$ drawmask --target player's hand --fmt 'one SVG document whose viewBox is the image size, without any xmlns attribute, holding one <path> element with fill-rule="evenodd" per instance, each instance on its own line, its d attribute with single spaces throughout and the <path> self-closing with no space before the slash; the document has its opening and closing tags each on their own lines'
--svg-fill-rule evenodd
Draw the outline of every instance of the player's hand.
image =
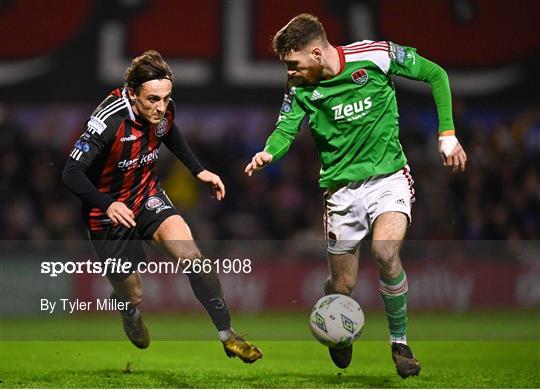
<svg viewBox="0 0 540 390">
<path fill-rule="evenodd" d="M 106 211 L 106 215 L 110 218 L 115 225 L 121 224 L 127 228 L 131 228 L 136 226 L 135 217 L 133 211 L 128 208 L 123 202 L 113 202 Z"/>
<path fill-rule="evenodd" d="M 256 153 L 253 157 L 252 160 L 245 168 L 245 173 L 250 176 L 256 171 L 260 170 L 273 161 L 273 157 L 269 152 L 264 151 Z"/>
<path fill-rule="evenodd" d="M 452 172 L 456 172 L 457 170 L 464 171 L 466 167 L 467 158 L 466 154 L 464 150 L 455 136 L 455 132 L 452 130 L 446 131 L 440 134 L 439 138 L 438 149 L 441 155 L 443 161 L 443 165 L 452 169 Z"/>
<path fill-rule="evenodd" d="M 221 201 L 225 196 L 225 187 L 219 176 L 209 171 L 205 170 L 197 174 L 197 178 L 204 183 L 208 184 L 211 190 L 212 196 L 216 198 L 217 200 Z"/>
</svg>

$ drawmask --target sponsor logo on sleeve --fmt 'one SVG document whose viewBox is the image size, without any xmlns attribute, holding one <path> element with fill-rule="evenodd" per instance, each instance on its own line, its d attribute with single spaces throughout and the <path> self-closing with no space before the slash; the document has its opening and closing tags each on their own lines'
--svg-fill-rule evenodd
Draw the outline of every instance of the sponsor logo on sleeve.
<svg viewBox="0 0 540 390">
<path fill-rule="evenodd" d="M 78 161 L 82 155 L 82 154 L 87 152 L 90 150 L 90 146 L 87 142 L 80 140 L 79 140 L 75 143 L 74 148 L 70 154 L 70 157 L 75 160 Z"/>
<path fill-rule="evenodd" d="M 94 116 L 92 116 L 89 120 L 87 124 L 87 131 L 91 134 L 96 134 L 94 133 L 100 134 L 106 129 L 107 125 L 100 119 Z"/>
<path fill-rule="evenodd" d="M 362 68 L 355 71 L 351 74 L 351 77 L 353 81 L 361 86 L 365 85 L 368 81 L 368 74 L 366 70 Z"/>
<path fill-rule="evenodd" d="M 286 117 L 284 114 L 291 112 L 292 108 L 292 102 L 294 98 L 295 92 L 296 94 L 296 89 L 295 87 L 291 87 L 284 95 L 282 105 L 280 109 L 280 114 L 278 118 L 278 122 L 285 119 Z"/>
<path fill-rule="evenodd" d="M 86 142 L 80 140 L 76 142 L 75 147 L 75 148 L 80 150 L 83 152 L 88 152 L 90 149 L 90 145 Z"/>
<path fill-rule="evenodd" d="M 388 51 L 389 57 L 393 60 L 401 64 L 404 64 L 405 58 L 405 48 L 401 46 L 395 44 L 391 42 L 389 42 Z"/>
<path fill-rule="evenodd" d="M 397 59 L 396 59 L 398 63 L 403 64 L 404 64 L 405 58 L 405 50 L 403 47 L 399 46 L 397 48 Z"/>
<path fill-rule="evenodd" d="M 414 52 L 410 51 L 408 53 L 407 51 L 406 58 L 408 60 L 412 60 L 413 65 L 415 65 L 415 56 Z"/>
<path fill-rule="evenodd" d="M 291 93 L 287 93 L 284 95 L 283 102 L 286 103 L 291 104 L 292 102 L 292 100 L 294 95 L 290 94 Z"/>
</svg>

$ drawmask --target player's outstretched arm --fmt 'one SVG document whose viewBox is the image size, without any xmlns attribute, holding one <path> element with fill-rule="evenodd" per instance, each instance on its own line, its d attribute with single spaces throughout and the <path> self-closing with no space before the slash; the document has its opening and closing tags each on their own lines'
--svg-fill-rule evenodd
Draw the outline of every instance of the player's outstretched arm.
<svg viewBox="0 0 540 390">
<path fill-rule="evenodd" d="M 442 158 L 444 167 L 450 167 L 454 173 L 458 170 L 464 171 L 466 167 L 467 157 L 465 152 L 455 135 L 455 130 L 447 130 L 439 133 L 439 137 L 438 148 Z"/>
<path fill-rule="evenodd" d="M 207 170 L 203 170 L 202 172 L 198 173 L 196 177 L 202 182 L 209 186 L 213 197 L 220 201 L 225 197 L 225 186 L 219 176 Z"/>
<path fill-rule="evenodd" d="M 444 166 L 451 168 L 453 172 L 465 170 L 467 159 L 466 154 L 455 135 L 452 113 L 452 102 L 450 86 L 448 75 L 444 69 L 438 65 L 430 61 L 411 51 L 409 57 L 415 60 L 410 63 L 404 63 L 403 68 L 398 71 L 403 73 L 406 77 L 426 81 L 431 86 L 434 99 L 436 104 L 439 122 L 439 151 L 442 157 Z"/>
<path fill-rule="evenodd" d="M 273 158 L 272 154 L 265 151 L 262 151 L 255 154 L 252 159 L 250 163 L 245 167 L 245 172 L 249 177 L 256 171 L 260 170 L 272 162 Z"/>
</svg>

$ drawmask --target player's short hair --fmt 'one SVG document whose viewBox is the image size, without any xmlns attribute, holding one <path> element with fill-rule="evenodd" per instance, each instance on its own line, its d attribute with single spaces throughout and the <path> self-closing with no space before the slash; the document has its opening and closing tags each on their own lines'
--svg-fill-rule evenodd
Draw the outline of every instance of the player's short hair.
<svg viewBox="0 0 540 390">
<path fill-rule="evenodd" d="M 126 70 L 125 77 L 125 85 L 133 89 L 137 93 L 139 92 L 139 88 L 144 82 L 156 79 L 169 79 L 171 82 L 174 81 L 174 77 L 169 65 L 165 62 L 160 53 L 154 50 L 149 50 L 132 60 L 130 67 Z"/>
<path fill-rule="evenodd" d="M 324 45 L 328 44 L 326 33 L 321 23 L 317 17 L 311 14 L 303 13 L 293 18 L 273 36 L 272 46 L 275 52 L 280 58 L 284 58 L 286 56 L 292 51 L 299 51 L 305 48 L 312 42 L 319 39 Z"/>
</svg>

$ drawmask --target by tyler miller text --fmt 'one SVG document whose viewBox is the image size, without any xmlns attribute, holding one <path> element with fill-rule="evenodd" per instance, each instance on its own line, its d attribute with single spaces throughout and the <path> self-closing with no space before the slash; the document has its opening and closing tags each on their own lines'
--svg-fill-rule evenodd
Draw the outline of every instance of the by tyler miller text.
<svg viewBox="0 0 540 390">
<path fill-rule="evenodd" d="M 78 299 L 71 300 L 73 299 L 64 298 L 56 300 L 52 300 L 41 298 L 40 309 L 50 314 L 57 313 L 64 313 L 73 314 L 74 312 L 97 311 L 112 311 L 127 310 L 129 302 L 111 298 L 103 299 L 96 299 L 93 301 L 86 301 Z"/>
</svg>

